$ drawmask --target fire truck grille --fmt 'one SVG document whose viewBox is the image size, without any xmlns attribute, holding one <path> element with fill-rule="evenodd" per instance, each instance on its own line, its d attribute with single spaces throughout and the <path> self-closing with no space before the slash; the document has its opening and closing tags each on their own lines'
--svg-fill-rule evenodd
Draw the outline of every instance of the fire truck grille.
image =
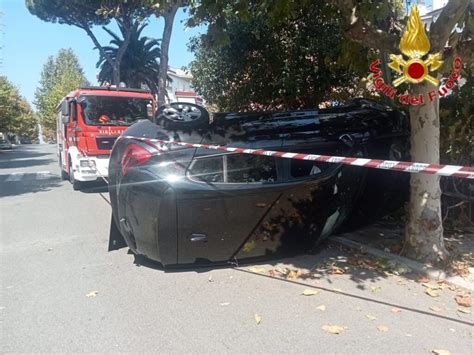
<svg viewBox="0 0 474 355">
<path fill-rule="evenodd" d="M 96 137 L 96 141 L 98 149 L 101 150 L 111 150 L 113 146 L 114 143 L 118 137 L 109 136 L 106 136 L 102 137 Z"/>
</svg>

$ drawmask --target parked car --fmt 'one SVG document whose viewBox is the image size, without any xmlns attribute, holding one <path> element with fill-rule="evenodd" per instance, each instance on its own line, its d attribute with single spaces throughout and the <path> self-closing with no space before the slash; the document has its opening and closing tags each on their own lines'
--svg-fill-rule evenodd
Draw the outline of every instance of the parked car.
<svg viewBox="0 0 474 355">
<path fill-rule="evenodd" d="M 5 139 L 0 139 L 0 149 L 4 150 L 9 149 L 7 150 L 11 150 L 13 147 L 11 143 L 8 139 L 4 138 Z"/>
<path fill-rule="evenodd" d="M 132 251 L 159 262 L 164 266 L 236 261 L 308 251 L 335 231 L 366 223 L 381 216 L 398 207 L 405 201 L 408 189 L 408 174 L 321 162 L 295 160 L 265 156 L 230 153 L 212 150 L 154 143 L 123 136 L 114 144 L 109 165 L 109 189 L 114 222 Z M 367 100 L 357 100 L 351 105 L 321 110 L 283 112 L 215 113 L 211 124 L 206 110 L 196 105 L 182 104 L 160 108 L 157 112 L 156 124 L 146 120 L 136 123 L 124 132 L 126 136 L 292 152 L 385 159 L 406 159 L 408 131 L 405 115 Z"/>
</svg>

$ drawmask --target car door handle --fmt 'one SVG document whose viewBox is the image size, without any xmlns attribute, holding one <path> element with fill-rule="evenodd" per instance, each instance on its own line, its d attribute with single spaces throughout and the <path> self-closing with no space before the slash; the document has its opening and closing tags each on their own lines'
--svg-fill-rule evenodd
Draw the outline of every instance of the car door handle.
<svg viewBox="0 0 474 355">
<path fill-rule="evenodd" d="M 189 239 L 190 239 L 191 242 L 207 242 L 207 235 L 203 234 L 192 234 Z"/>
</svg>

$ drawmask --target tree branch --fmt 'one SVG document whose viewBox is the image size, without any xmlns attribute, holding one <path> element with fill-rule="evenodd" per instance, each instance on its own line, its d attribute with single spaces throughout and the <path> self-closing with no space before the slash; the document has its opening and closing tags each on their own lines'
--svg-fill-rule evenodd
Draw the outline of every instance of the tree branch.
<svg viewBox="0 0 474 355">
<path fill-rule="evenodd" d="M 429 33 L 432 52 L 438 52 L 443 50 L 454 27 L 462 18 L 469 4 L 469 0 L 450 0 L 446 6 L 443 9 L 436 22 L 432 24 Z"/>
<path fill-rule="evenodd" d="M 348 38 L 364 46 L 364 47 L 378 49 L 383 52 L 392 53 L 398 51 L 399 38 L 396 36 L 377 28 L 372 24 L 361 17 L 357 12 L 357 0 L 330 0 L 329 2 L 340 10 L 348 25 L 345 33 Z"/>
<path fill-rule="evenodd" d="M 86 31 L 87 35 L 91 38 L 94 44 L 99 51 L 100 53 L 107 61 L 111 66 L 114 66 L 114 61 L 104 49 L 98 41 L 96 37 L 92 31 L 89 26 L 83 24 L 77 26 L 79 27 Z"/>
</svg>

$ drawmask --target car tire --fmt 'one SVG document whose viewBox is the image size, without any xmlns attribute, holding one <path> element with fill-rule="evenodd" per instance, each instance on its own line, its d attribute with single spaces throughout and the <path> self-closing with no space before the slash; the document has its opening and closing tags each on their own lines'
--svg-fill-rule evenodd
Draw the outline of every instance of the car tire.
<svg viewBox="0 0 474 355">
<path fill-rule="evenodd" d="M 209 123 L 209 114 L 204 107 L 190 103 L 175 102 L 159 107 L 156 113 L 156 122 L 165 128 L 170 129 L 184 130 L 188 129 L 205 128 Z"/>
<path fill-rule="evenodd" d="M 70 156 L 69 158 L 69 172 L 68 177 L 69 175 L 69 180 L 73 187 L 73 190 L 77 191 L 81 190 L 82 186 L 82 184 L 81 182 L 74 179 L 74 172 L 72 166 Z"/>
</svg>

